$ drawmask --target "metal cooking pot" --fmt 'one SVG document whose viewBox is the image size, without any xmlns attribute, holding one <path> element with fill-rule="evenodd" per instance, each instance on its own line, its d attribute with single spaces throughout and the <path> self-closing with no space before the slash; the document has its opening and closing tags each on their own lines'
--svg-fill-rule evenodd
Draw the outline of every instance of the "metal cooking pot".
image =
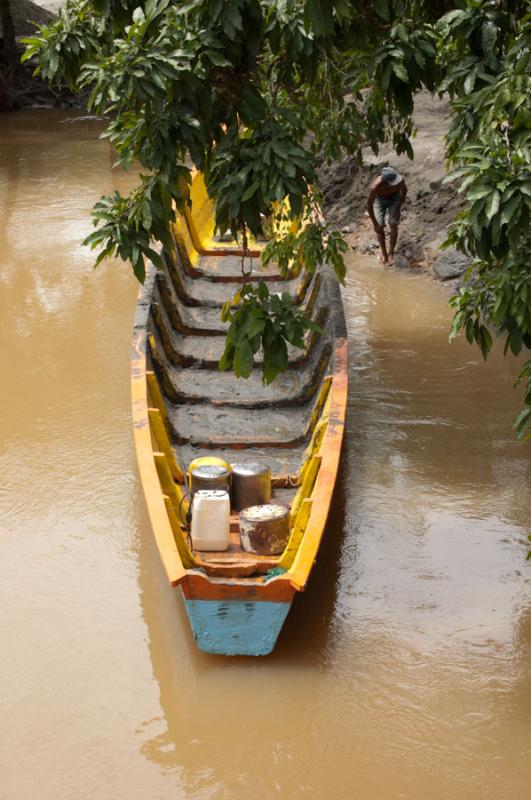
<svg viewBox="0 0 531 800">
<path fill-rule="evenodd" d="M 214 490 L 219 489 L 229 491 L 231 480 L 231 475 L 230 470 L 219 465 L 209 464 L 204 464 L 195 467 L 190 471 L 191 487 L 191 491 L 195 492 L 199 490 Z"/>
<path fill-rule="evenodd" d="M 232 465 L 232 507 L 238 511 L 251 506 L 267 504 L 271 497 L 271 470 L 269 466 L 255 462 L 245 462 Z"/>
</svg>

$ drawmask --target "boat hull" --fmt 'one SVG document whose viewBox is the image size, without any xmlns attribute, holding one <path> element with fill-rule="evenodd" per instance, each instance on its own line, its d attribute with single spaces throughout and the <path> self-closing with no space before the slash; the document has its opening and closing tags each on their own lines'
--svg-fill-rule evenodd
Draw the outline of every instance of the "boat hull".
<svg viewBox="0 0 531 800">
<path fill-rule="evenodd" d="M 267 655 L 273 650 L 280 632 L 291 606 L 291 602 L 282 602 L 235 600 L 230 601 L 191 599 L 184 599 L 186 610 L 197 646 L 203 651 L 211 654 L 257 656 Z"/>
<path fill-rule="evenodd" d="M 281 276 L 275 266 L 255 269 L 248 281 L 269 280 L 276 291 L 283 290 L 320 327 L 305 339 L 303 348 L 288 348 L 288 370 L 268 387 L 254 373 L 245 383 L 218 369 L 224 346 L 225 324 L 220 318 L 221 303 L 230 299 L 241 284 L 241 265 L 239 259 L 222 251 L 216 255 L 209 255 L 200 235 L 212 212 L 205 192 L 194 205 L 198 226 L 193 237 L 184 218 L 177 214 L 174 252 L 164 252 L 162 268 L 149 270 L 139 300 L 133 335 L 132 376 L 133 423 L 139 470 L 155 539 L 168 579 L 173 586 L 180 588 L 197 647 L 210 654 L 263 656 L 272 652 L 296 592 L 304 591 L 322 540 L 339 466 L 344 428 L 348 385 L 347 334 L 338 281 L 323 264 L 309 277 Z M 272 557 L 249 554 L 241 546 L 236 512 L 231 520 L 231 537 L 227 554 L 193 550 L 179 517 L 185 499 L 184 470 L 196 457 L 215 454 L 231 463 L 243 459 L 267 463 L 271 468 L 275 497 L 291 511 L 290 537 L 283 553 Z"/>
</svg>

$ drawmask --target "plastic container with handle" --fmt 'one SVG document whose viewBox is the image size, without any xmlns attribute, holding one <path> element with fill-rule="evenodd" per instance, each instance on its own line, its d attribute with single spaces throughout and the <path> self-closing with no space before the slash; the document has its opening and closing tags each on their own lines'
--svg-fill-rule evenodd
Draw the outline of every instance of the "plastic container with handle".
<svg viewBox="0 0 531 800">
<path fill-rule="evenodd" d="M 191 536 L 193 549 L 203 551 L 225 551 L 229 548 L 230 534 L 230 500 L 228 492 L 224 490 L 199 490 L 193 494 L 192 507 Z"/>
</svg>

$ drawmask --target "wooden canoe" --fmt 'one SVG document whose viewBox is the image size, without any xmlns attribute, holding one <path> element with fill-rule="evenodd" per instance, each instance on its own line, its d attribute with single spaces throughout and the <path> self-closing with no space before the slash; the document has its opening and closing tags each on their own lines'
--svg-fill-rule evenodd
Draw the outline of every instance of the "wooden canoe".
<svg viewBox="0 0 531 800">
<path fill-rule="evenodd" d="M 193 179 L 191 212 L 179 218 L 174 227 L 176 252 L 163 254 L 165 269 L 150 269 L 139 297 L 133 335 L 132 362 L 132 398 L 135 441 L 140 476 L 159 553 L 171 585 L 180 587 L 197 646 L 206 652 L 230 655 L 265 655 L 273 649 L 295 593 L 305 588 L 323 536 L 339 465 L 347 400 L 347 336 L 339 287 L 333 273 L 324 265 L 311 276 L 282 277 L 274 267 L 264 270 L 257 259 L 250 281 L 267 280 L 272 291 L 285 291 L 319 323 L 323 333 L 307 335 L 306 349 L 290 351 L 290 368 L 267 388 L 263 386 L 258 372 L 246 380 L 218 371 L 226 327 L 219 317 L 223 302 L 233 296 L 241 282 L 238 244 L 215 241 L 212 208 L 200 174 Z M 182 462 L 187 466 L 193 458 L 207 454 L 220 456 L 229 462 L 248 460 L 269 464 L 272 471 L 275 502 L 290 506 L 291 534 L 285 551 L 280 556 L 258 556 L 241 550 L 236 513 L 231 518 L 231 545 L 226 553 L 192 552 L 178 520 L 179 506 L 183 491 Z"/>
</svg>

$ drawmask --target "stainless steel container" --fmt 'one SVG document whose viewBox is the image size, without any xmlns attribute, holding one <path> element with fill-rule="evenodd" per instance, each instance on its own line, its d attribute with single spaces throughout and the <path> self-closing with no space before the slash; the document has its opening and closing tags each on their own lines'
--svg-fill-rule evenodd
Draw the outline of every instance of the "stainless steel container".
<svg viewBox="0 0 531 800">
<path fill-rule="evenodd" d="M 271 470 L 269 466 L 255 462 L 245 462 L 232 465 L 232 507 L 238 511 L 251 506 L 267 504 L 271 497 Z"/>
<path fill-rule="evenodd" d="M 228 491 L 230 489 L 231 475 L 229 470 L 219 465 L 202 465 L 193 468 L 190 473 L 191 483 L 191 490 L 194 492 L 200 490 L 214 490 L 219 489 Z"/>
</svg>

